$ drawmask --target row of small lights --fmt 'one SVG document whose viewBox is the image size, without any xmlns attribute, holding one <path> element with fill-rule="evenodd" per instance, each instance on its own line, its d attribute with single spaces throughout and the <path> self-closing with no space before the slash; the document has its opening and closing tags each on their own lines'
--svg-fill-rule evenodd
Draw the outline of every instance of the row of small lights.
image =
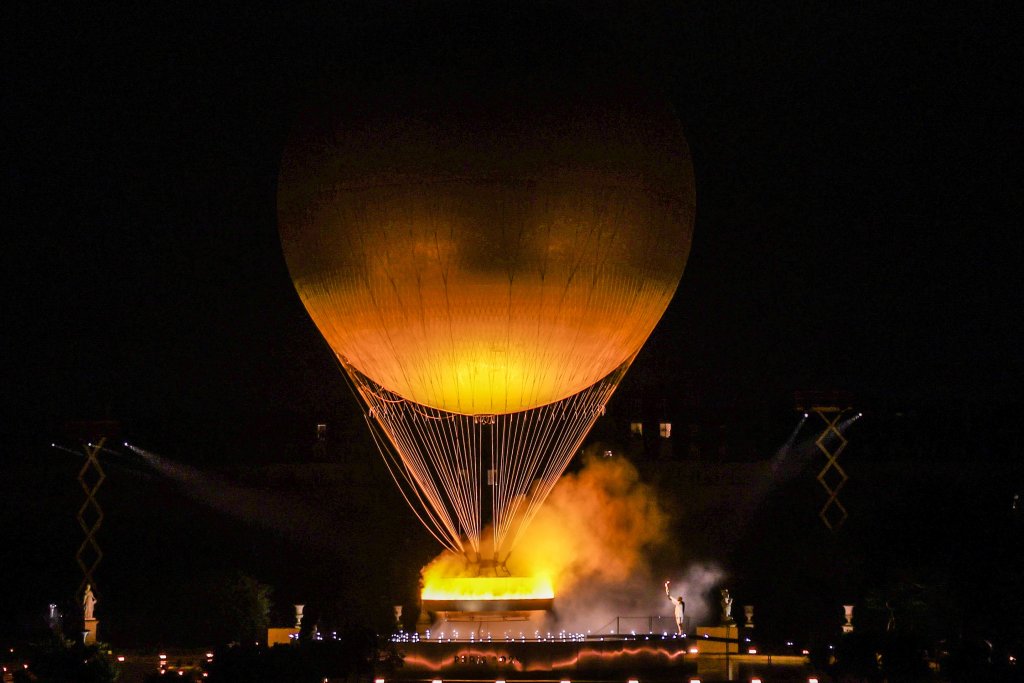
<svg viewBox="0 0 1024 683">
<path fill-rule="evenodd" d="M 160 661 L 159 668 L 162 674 L 167 666 L 168 655 L 162 653 L 158 656 Z M 399 642 L 409 642 L 410 634 L 399 633 L 391 640 L 395 640 L 400 636 L 407 639 Z M 212 662 L 214 655 L 211 651 L 205 654 L 207 663 Z M 819 678 L 811 676 L 807 679 L 807 683 L 819 683 Z M 699 650 L 695 646 L 688 649 L 689 654 L 698 654 Z M 1016 664 L 1017 660 L 1016 656 L 1010 655 L 1007 660 L 1012 664 Z M 762 678 L 755 677 L 750 679 L 750 683 L 762 683 Z M 127 658 L 123 655 L 119 655 L 115 659 L 122 664 Z M 411 634 L 412 642 L 419 642 L 418 633 Z M 702 683 L 700 678 L 691 678 L 688 683 Z M 386 683 L 385 679 L 377 677 L 373 683 Z M 9 673 L 10 669 L 6 665 L 2 667 L 2 673 Z M 430 683 L 443 683 L 443 679 L 433 679 Z M 639 679 L 628 679 L 627 683 L 639 683 Z M 751 654 L 756 654 L 756 648 L 751 648 L 747 651 Z M 508 683 L 502 679 L 498 679 L 494 683 Z M 809 651 L 803 648 L 802 655 L 808 655 Z M 787 641 L 786 646 L 793 646 L 793 641 Z M 567 678 L 559 683 L 572 683 Z M 178 670 L 179 676 L 184 676 L 184 671 Z M 29 666 L 26 662 L 22 667 L 27 670 Z M 583 637 L 583 634 L 571 634 L 575 636 Z M 204 672 L 202 677 L 207 677 L 208 673 Z M 10 648 L 10 652 L 14 653 L 14 648 Z M 429 630 L 426 635 L 429 637 Z M 751 639 L 747 638 L 747 643 Z M 830 649 L 834 646 L 830 645 Z"/>
<path fill-rule="evenodd" d="M 158 672 L 161 674 L 165 674 L 168 666 L 168 655 L 164 653 L 160 653 L 158 656 L 159 661 L 158 668 Z M 205 659 L 207 664 L 212 663 L 214 656 L 214 652 L 205 652 Z M 117 662 L 124 662 L 126 657 L 120 654 L 117 658 Z M 182 677 L 186 674 L 183 669 L 179 669 L 177 673 Z M 208 678 L 209 674 L 205 671 L 201 673 L 203 678 Z"/>
<path fill-rule="evenodd" d="M 542 636 L 538 630 L 530 641 L 545 642 L 584 642 L 589 635 L 581 632 L 568 632 L 563 630 L 556 634 L 548 633 Z M 418 633 L 408 633 L 400 631 L 391 637 L 391 642 L 413 643 L 433 641 L 429 628 L 422 639 Z M 444 631 L 437 635 L 436 642 L 459 642 L 459 631 L 453 631 L 449 637 Z M 526 635 L 521 631 L 518 637 L 510 635 L 506 632 L 504 636 L 504 642 L 526 642 Z M 494 642 L 493 634 L 489 633 L 479 638 L 479 642 Z M 477 642 L 476 634 L 472 631 L 466 641 L 472 643 Z"/>
<path fill-rule="evenodd" d="M 812 676 L 807 679 L 807 683 L 820 683 L 819 678 L 815 676 Z M 749 683 L 763 683 L 763 679 L 755 676 L 751 678 Z M 700 678 L 693 677 L 688 679 L 688 683 L 703 683 Z M 382 678 L 376 678 L 373 683 L 386 683 L 386 679 Z M 626 683 L 640 683 L 639 679 L 628 679 Z M 430 683 L 444 683 L 443 679 L 433 679 Z M 507 683 L 507 681 L 503 679 L 497 679 L 494 683 Z M 559 682 L 562 683 L 571 683 L 570 679 L 564 679 Z"/>
<path fill-rule="evenodd" d="M 1 667 L 4 674 L 11 672 L 11 669 L 7 668 L 9 667 L 5 665 Z M 22 665 L 25 670 L 27 670 L 30 666 L 26 663 L 22 664 Z"/>
<path fill-rule="evenodd" d="M 583 642 L 592 634 L 588 633 L 562 631 L 554 635 L 549 632 L 543 637 L 539 631 L 535 631 L 534 636 L 530 641 L 543 642 Z M 418 632 L 408 633 L 400 630 L 390 638 L 392 642 L 410 643 L 427 642 L 432 641 L 431 631 L 427 629 L 422 639 Z M 441 643 L 459 642 L 459 632 L 454 630 L 449 637 L 444 631 L 437 635 L 436 642 Z M 510 636 L 507 631 L 504 637 L 504 642 L 526 642 L 526 635 L 521 631 L 518 636 Z M 670 634 L 664 631 L 661 635 L 662 640 L 686 639 L 687 635 Z M 493 642 L 493 635 L 490 633 L 480 638 L 480 642 Z M 472 643 L 477 641 L 475 633 L 471 632 L 466 642 Z M 757 653 L 756 647 L 752 647 L 747 651 L 752 655 Z M 642 634 L 643 640 L 650 640 L 652 635 Z M 634 638 L 640 637 L 633 631 L 628 636 Z M 786 646 L 793 647 L 793 641 L 786 641 Z M 704 634 L 703 639 L 710 639 L 710 634 Z M 809 650 L 802 650 L 803 655 L 809 654 Z M 747 637 L 744 641 L 751 644 L 751 639 Z M 599 636 L 598 641 L 604 641 L 604 636 Z M 689 652 L 697 652 L 696 648 L 691 648 Z"/>
<path fill-rule="evenodd" d="M 5 664 L 2 668 L 3 674 L 12 673 L 12 670 L 8 668 Z M 15 654 L 15 648 L 10 646 L 9 651 L 11 655 Z M 29 665 L 26 663 L 21 664 L 25 670 L 29 670 Z M 380 680 L 376 683 L 382 683 Z"/>
<path fill-rule="evenodd" d="M 547 638 L 538 636 L 533 639 L 539 642 L 585 642 L 587 635 L 580 633 L 567 634 L 563 632 L 556 636 L 548 634 Z M 392 642 L 411 643 L 421 642 L 418 633 L 409 634 L 399 633 L 392 637 Z M 441 643 L 458 642 L 458 635 L 456 631 L 452 637 L 446 638 L 444 632 L 439 635 L 436 642 Z M 505 642 L 527 642 L 525 637 L 521 632 L 519 638 L 512 637 L 507 635 L 504 637 Z M 664 634 L 661 638 L 666 639 L 687 638 L 685 634 L 681 636 Z M 687 650 L 691 654 L 699 654 L 699 648 L 692 646 Z M 752 646 L 747 649 L 747 654 L 758 654 L 757 648 Z M 494 642 L 490 634 L 485 638 L 481 638 L 480 642 Z M 424 642 L 429 642 L 431 637 L 428 629 Z M 800 654 L 809 655 L 809 650 L 803 649 Z M 786 645 L 792 647 L 794 642 L 787 640 Z M 471 643 L 475 642 L 474 636 L 471 634 L 469 641 Z M 750 643 L 750 638 L 744 638 L 745 642 Z M 649 640 L 651 636 L 644 636 L 644 640 Z M 597 640 L 604 641 L 603 635 Z M 705 639 L 709 639 L 710 635 L 704 635 Z"/>
<path fill-rule="evenodd" d="M 158 655 L 159 663 L 158 669 L 160 673 L 164 673 L 166 669 L 168 656 L 162 653 Z M 115 660 L 119 663 L 123 663 L 127 660 L 125 655 L 117 655 Z M 206 659 L 207 663 L 212 662 L 214 655 L 212 652 L 206 652 Z M 6 665 L 1 668 L 4 674 L 9 673 L 10 669 Z M 23 669 L 28 670 L 30 665 L 24 662 Z M 183 676 L 185 672 L 182 670 L 178 671 L 179 676 Z M 207 677 L 208 673 L 204 672 L 202 677 Z M 378 679 L 377 683 L 383 683 L 382 679 Z M 13 653 L 15 649 L 11 648 L 10 651 Z"/>
</svg>

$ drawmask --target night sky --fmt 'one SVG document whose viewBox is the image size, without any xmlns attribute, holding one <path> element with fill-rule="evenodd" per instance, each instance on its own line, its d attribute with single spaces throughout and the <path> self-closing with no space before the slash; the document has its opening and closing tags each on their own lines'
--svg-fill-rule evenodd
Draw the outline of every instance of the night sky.
<svg viewBox="0 0 1024 683">
<path fill-rule="evenodd" d="M 153 5 L 62 10 L 5 7 L 2 92 L 5 265 L 2 428 L 10 443 L 50 443 L 65 420 L 111 416 L 149 449 L 204 463 L 211 449 L 183 450 L 182 443 L 211 444 L 227 460 L 244 460 L 254 425 L 348 419 L 358 411 L 328 348 L 305 313 L 289 279 L 277 235 L 275 199 L 278 162 L 293 118 L 306 97 L 326 80 L 392 74 L 411 67 L 444 71 L 454 60 L 479 59 L 482 66 L 517 58 L 517 40 L 564 44 L 567 55 L 598 52 L 629 63 L 662 88 L 675 107 L 691 147 L 697 182 L 697 215 L 692 254 L 675 299 L 631 372 L 719 405 L 771 402 L 787 407 L 795 388 L 842 388 L 870 403 L 1020 405 L 1022 372 L 1020 160 L 1024 151 L 1020 25 L 993 8 L 957 3 L 514 3 L 335 2 L 314 9 Z M 2 467 L 13 467 L 18 455 L 8 449 Z"/>
<path fill-rule="evenodd" d="M 1021 70 L 1012 22 L 949 3 L 913 11 L 862 5 L 841 9 L 799 4 L 751 11 L 732 4 L 588 5 L 588 10 L 471 9 L 469 4 L 430 9 L 415 3 L 337 3 L 318 10 L 84 11 L 16 17 L 7 51 L 3 113 L 9 130 L 4 176 L 8 236 L 5 409 L 24 417 L 55 419 L 106 414 L 130 422 L 170 413 L 231 415 L 342 410 L 329 354 L 290 286 L 275 232 L 276 165 L 294 112 L 317 83 L 349 73 L 389 73 L 416 62 L 441 71 L 458 58 L 515 59 L 503 50 L 521 40 L 564 40 L 567 54 L 595 49 L 621 55 L 662 86 L 677 110 L 691 144 L 697 177 L 698 211 L 692 255 L 677 297 L 639 361 L 686 383 L 691 391 L 729 403 L 798 388 L 839 387 L 869 396 L 1018 398 L 1021 376 L 1019 277 L 1013 272 L 1021 256 L 1019 183 Z M 478 35 L 489 32 L 511 38 L 492 49 Z"/>
</svg>

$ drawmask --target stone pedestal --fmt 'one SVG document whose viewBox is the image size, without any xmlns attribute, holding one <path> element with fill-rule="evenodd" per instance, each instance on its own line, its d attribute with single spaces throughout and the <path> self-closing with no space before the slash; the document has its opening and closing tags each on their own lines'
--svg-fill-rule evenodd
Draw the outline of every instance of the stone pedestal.
<svg viewBox="0 0 1024 683">
<path fill-rule="evenodd" d="M 84 642 L 87 645 L 91 645 L 97 643 L 98 623 L 99 623 L 97 619 L 93 618 L 94 619 L 85 619 L 83 631 L 85 633 Z"/>
<path fill-rule="evenodd" d="M 267 633 L 267 646 L 271 647 L 275 645 L 284 645 L 292 643 L 299 635 L 300 629 L 291 627 L 277 627 L 275 628 L 268 628 Z"/>
<path fill-rule="evenodd" d="M 737 640 L 739 635 L 738 627 L 731 625 L 724 625 L 722 626 L 699 626 L 696 631 L 696 637 L 690 642 L 691 647 L 697 647 L 701 654 L 730 653 L 739 653 Z M 704 639 L 704 635 L 718 639 L 731 639 L 735 642 L 724 642 L 717 640 Z"/>
<path fill-rule="evenodd" d="M 698 660 L 698 675 L 703 678 L 719 680 L 733 680 L 737 661 L 730 655 L 739 655 L 738 639 L 740 630 L 734 625 L 697 627 L 696 636 L 691 642 L 690 646 L 698 649 L 700 656 Z M 708 640 L 703 639 L 705 635 L 709 636 Z M 724 641 L 710 639 L 729 639 Z"/>
</svg>

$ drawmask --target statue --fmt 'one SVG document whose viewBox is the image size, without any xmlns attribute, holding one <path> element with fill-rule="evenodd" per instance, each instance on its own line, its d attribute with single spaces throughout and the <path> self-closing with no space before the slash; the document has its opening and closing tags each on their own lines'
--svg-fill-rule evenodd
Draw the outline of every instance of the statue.
<svg viewBox="0 0 1024 683">
<path fill-rule="evenodd" d="M 82 600 L 83 611 L 85 620 L 89 621 L 94 619 L 94 610 L 97 600 L 91 589 L 91 584 L 87 584 Z"/>
<path fill-rule="evenodd" d="M 854 605 L 843 605 L 845 622 L 842 626 L 842 631 L 844 634 L 853 632 L 854 628 L 852 622 L 854 611 Z"/>
<path fill-rule="evenodd" d="M 677 629 L 677 635 L 685 635 L 685 621 L 684 617 L 685 609 L 685 603 L 681 595 L 674 597 L 670 594 L 669 586 L 670 582 L 666 581 L 664 585 L 666 595 L 670 601 L 674 606 L 674 616 Z"/>
<path fill-rule="evenodd" d="M 721 589 L 721 599 L 720 603 L 722 611 L 722 624 L 732 624 L 734 620 L 731 615 L 731 611 L 733 600 L 730 595 L 728 589 Z"/>
</svg>

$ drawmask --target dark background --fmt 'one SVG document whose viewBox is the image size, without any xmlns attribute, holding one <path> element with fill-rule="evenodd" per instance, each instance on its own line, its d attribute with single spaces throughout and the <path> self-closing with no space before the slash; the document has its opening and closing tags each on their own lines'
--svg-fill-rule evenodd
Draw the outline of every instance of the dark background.
<svg viewBox="0 0 1024 683">
<path fill-rule="evenodd" d="M 53 441 L 76 447 L 67 420 L 113 418 L 132 443 L 209 471 L 259 463 L 370 462 L 345 491 L 336 510 L 308 484 L 275 484 L 328 520 L 350 518 L 363 502 L 379 506 L 343 528 L 356 537 L 297 541 L 278 531 L 274 547 L 255 526 L 217 514 L 130 459 L 111 463 L 110 504 L 138 524 L 105 529 L 107 584 L 185 579 L 208 559 L 210 577 L 241 569 L 275 583 L 281 603 L 313 593 L 326 605 L 351 597 L 357 579 L 384 575 L 401 585 L 432 552 L 373 458 L 355 401 L 290 284 L 277 239 L 275 205 L 277 165 L 293 116 L 312 88 L 334 77 L 388 75 L 414 64 L 442 71 L 457 59 L 516 60 L 518 40 L 564 45 L 567 55 L 598 52 L 629 63 L 662 88 L 675 107 L 690 142 L 697 181 L 697 215 L 693 250 L 677 296 L 628 376 L 615 406 L 622 420 L 642 396 L 647 415 L 760 432 L 723 460 L 768 458 L 792 427 L 792 391 L 811 387 L 848 389 L 862 410 L 860 462 L 914 461 L 900 470 L 861 465 L 889 488 L 865 488 L 864 498 L 877 504 L 847 548 L 861 567 L 850 587 L 896 562 L 887 550 L 909 555 L 908 537 L 937 552 L 917 562 L 950 575 L 939 548 L 962 547 L 963 579 L 983 583 L 1013 555 L 1019 532 L 1006 511 L 1018 481 L 1022 358 L 1020 285 L 1021 23 L 997 5 L 931 4 L 707 3 L 471 3 L 339 2 L 314 8 L 138 6 L 52 10 L 5 6 L 3 61 L 5 292 L 3 311 L 3 478 L 4 612 L 10 633 L 27 630 L 49 601 L 69 602 L 77 580 L 71 558 L 78 542 L 76 456 L 48 447 Z M 813 505 L 798 507 L 793 496 L 767 500 L 759 524 L 775 529 L 819 526 Z M 908 475 L 934 459 L 954 464 L 926 488 Z M 741 578 L 770 547 L 720 559 Z M 316 453 L 313 425 L 331 424 L 333 454 Z M 409 550 L 399 568 L 373 571 L 398 543 Z M 802 542 L 819 549 L 837 541 L 816 528 Z M 148 616 L 173 611 L 173 598 L 145 606 Z M 167 584 L 158 591 L 123 588 L 133 596 L 174 593 Z M 154 633 L 143 619 L 119 633 Z M 107 606 L 140 604 L 108 593 Z M 910 427 L 894 427 L 897 414 L 914 417 Z M 813 466 L 803 480 L 812 503 Z M 303 568 L 287 586 L 289 564 Z M 379 603 L 397 599 L 382 585 Z M 892 447 L 896 433 L 913 447 Z"/>
</svg>

